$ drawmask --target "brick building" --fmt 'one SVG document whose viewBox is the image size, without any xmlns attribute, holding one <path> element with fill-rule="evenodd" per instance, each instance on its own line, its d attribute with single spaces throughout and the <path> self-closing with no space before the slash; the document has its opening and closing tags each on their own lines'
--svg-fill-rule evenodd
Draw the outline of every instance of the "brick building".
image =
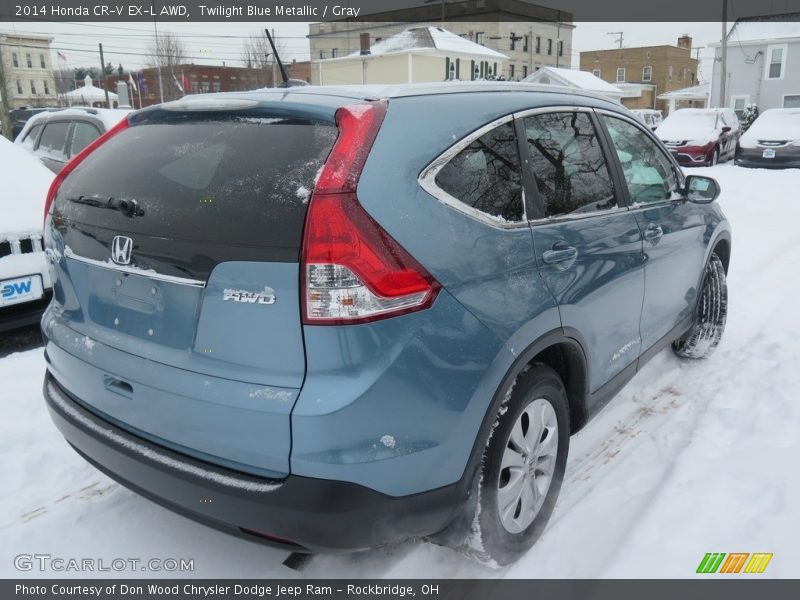
<svg viewBox="0 0 800 600">
<path fill-rule="evenodd" d="M 183 64 L 170 69 L 163 66 L 161 74 L 164 100 L 168 101 L 183 97 L 182 87 L 187 95 L 220 92 L 246 91 L 274 86 L 273 77 L 275 82 L 281 82 L 280 73 L 278 67 L 265 69 L 211 65 Z M 158 72 L 154 67 L 141 70 L 137 78 L 140 88 L 142 107 L 159 103 L 160 99 Z M 290 78 L 310 81 L 310 65 L 308 61 L 302 62 L 294 61 L 285 65 Z M 139 94 L 135 99 L 138 108 Z M 128 81 L 126 76 L 120 81 Z"/>
<path fill-rule="evenodd" d="M 667 101 L 657 99 L 658 95 L 697 84 L 698 61 L 691 56 L 692 38 L 684 34 L 677 40 L 677 46 L 668 45 L 586 51 L 580 53 L 580 70 L 590 72 L 604 80 L 620 87 L 625 92 L 621 102 L 628 108 L 653 108 L 660 109 L 666 113 Z"/>
</svg>

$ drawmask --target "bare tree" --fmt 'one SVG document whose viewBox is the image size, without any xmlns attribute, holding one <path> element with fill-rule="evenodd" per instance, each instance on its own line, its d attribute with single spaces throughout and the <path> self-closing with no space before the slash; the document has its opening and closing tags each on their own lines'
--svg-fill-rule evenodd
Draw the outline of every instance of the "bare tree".
<svg viewBox="0 0 800 600">
<path fill-rule="evenodd" d="M 259 77 L 259 80 L 263 85 L 272 86 L 275 79 L 279 78 L 276 61 L 272 49 L 264 32 L 260 31 L 253 34 L 242 42 L 241 59 L 245 67 L 250 68 L 257 69 L 264 75 Z M 282 60 L 285 58 L 286 44 L 284 39 L 273 36 L 273 41 Z"/>
<path fill-rule="evenodd" d="M 161 68 L 161 83 L 165 101 L 176 99 L 182 96 L 180 89 L 176 83 L 177 80 L 183 86 L 179 66 L 186 63 L 187 57 L 186 49 L 180 38 L 169 32 L 160 32 L 155 40 L 150 43 L 147 49 L 147 64 L 153 68 Z"/>
</svg>

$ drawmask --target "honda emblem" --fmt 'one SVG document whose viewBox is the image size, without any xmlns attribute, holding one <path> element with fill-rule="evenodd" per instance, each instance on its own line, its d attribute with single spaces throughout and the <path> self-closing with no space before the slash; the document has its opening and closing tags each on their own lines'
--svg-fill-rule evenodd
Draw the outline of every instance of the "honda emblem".
<svg viewBox="0 0 800 600">
<path fill-rule="evenodd" d="M 131 238 L 124 236 L 116 236 L 113 238 L 112 245 L 111 258 L 114 263 L 121 265 L 126 265 L 130 264 L 133 246 L 133 242 Z"/>
</svg>

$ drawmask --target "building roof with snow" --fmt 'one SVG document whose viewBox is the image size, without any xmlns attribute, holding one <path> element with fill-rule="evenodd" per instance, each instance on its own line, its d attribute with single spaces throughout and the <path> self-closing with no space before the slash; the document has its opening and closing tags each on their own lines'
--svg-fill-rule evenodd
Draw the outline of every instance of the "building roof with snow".
<svg viewBox="0 0 800 600">
<path fill-rule="evenodd" d="M 562 85 L 600 94 L 618 102 L 624 93 L 621 89 L 601 79 L 590 72 L 556 67 L 542 67 L 522 80 L 531 83 Z"/>
<path fill-rule="evenodd" d="M 65 98 L 71 101 L 85 101 L 89 102 L 98 101 L 105 101 L 106 97 L 106 91 L 93 85 L 92 79 L 90 75 L 86 75 L 84 82 L 84 86 L 71 91 L 64 94 Z M 115 101 L 119 99 L 117 94 L 110 91 L 108 93 L 108 98 Z"/>
<path fill-rule="evenodd" d="M 674 99 L 679 100 L 707 100 L 710 92 L 710 83 L 705 83 L 689 87 L 682 88 L 659 94 L 657 98 L 664 100 Z"/>
<path fill-rule="evenodd" d="M 374 44 L 370 49 L 370 55 L 382 55 L 395 53 L 412 52 L 418 50 L 439 50 L 445 52 L 472 55 L 498 60 L 504 60 L 508 58 L 506 55 L 461 37 L 440 27 L 425 26 L 410 28 Z M 354 52 L 349 57 L 359 56 L 361 52 Z"/>
</svg>

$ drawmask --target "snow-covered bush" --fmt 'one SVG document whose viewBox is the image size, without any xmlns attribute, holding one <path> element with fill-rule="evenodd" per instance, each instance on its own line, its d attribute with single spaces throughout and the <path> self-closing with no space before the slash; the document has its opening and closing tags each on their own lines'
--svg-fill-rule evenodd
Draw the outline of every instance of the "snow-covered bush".
<svg viewBox="0 0 800 600">
<path fill-rule="evenodd" d="M 749 128 L 759 115 L 759 110 L 757 104 L 751 103 L 747 104 L 743 111 L 740 120 L 740 124 L 743 133 Z"/>
</svg>

